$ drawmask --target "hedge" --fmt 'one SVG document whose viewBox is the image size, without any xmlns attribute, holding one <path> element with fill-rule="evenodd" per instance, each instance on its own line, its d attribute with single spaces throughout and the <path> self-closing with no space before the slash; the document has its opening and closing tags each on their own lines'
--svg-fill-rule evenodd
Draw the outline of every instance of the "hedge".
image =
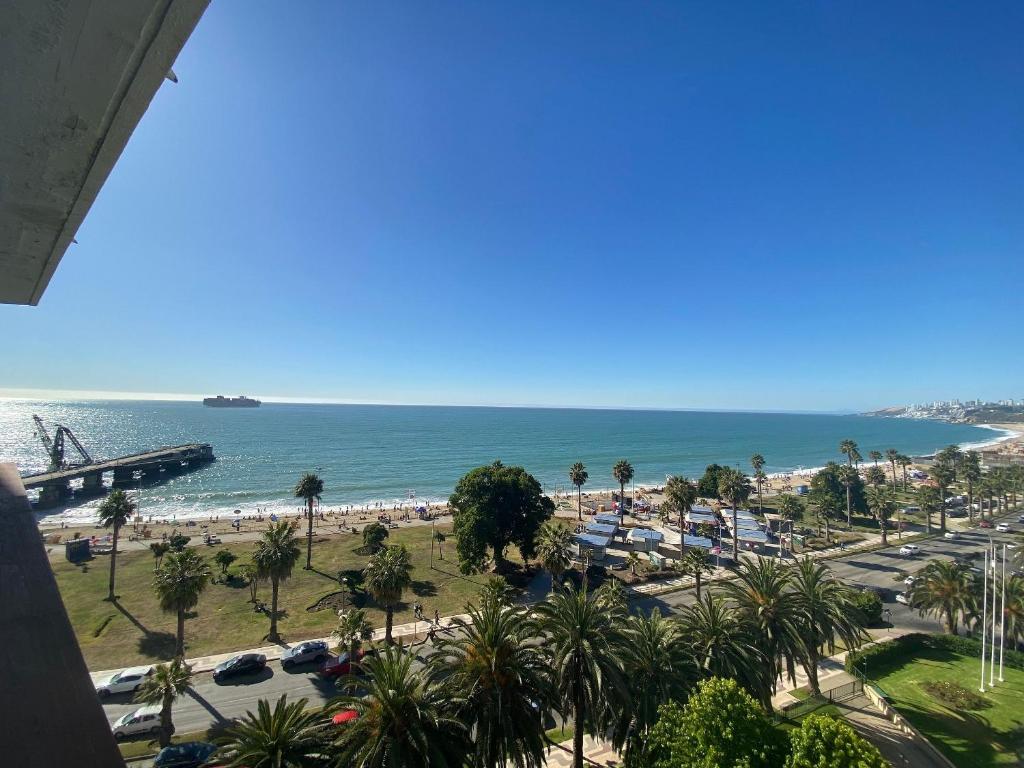
<svg viewBox="0 0 1024 768">
<path fill-rule="evenodd" d="M 897 664 L 911 660 L 923 650 L 941 650 L 967 656 L 980 656 L 981 642 L 975 638 L 943 634 L 912 633 L 895 639 L 878 643 L 848 654 L 845 664 L 846 671 L 852 674 L 856 670 L 862 672 L 866 661 L 869 671 L 892 664 Z M 1006 649 L 1004 653 L 1004 666 L 1024 671 L 1024 653 L 1014 650 Z"/>
</svg>

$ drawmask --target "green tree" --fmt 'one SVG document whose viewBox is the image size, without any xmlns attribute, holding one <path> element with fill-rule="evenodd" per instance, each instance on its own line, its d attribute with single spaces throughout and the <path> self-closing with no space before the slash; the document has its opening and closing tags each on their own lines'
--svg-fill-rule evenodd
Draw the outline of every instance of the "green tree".
<svg viewBox="0 0 1024 768">
<path fill-rule="evenodd" d="M 577 488 L 578 506 L 578 519 L 582 521 L 581 491 L 582 487 L 589 479 L 589 475 L 583 462 L 576 462 L 571 467 L 569 471 L 569 476 L 570 482 Z"/>
<path fill-rule="evenodd" d="M 176 658 L 168 664 L 157 665 L 141 685 L 134 698 L 135 702 L 150 705 L 161 704 L 159 743 L 161 747 L 169 746 L 174 729 L 172 718 L 172 706 L 175 700 L 191 688 L 191 668 L 180 658 Z"/>
<path fill-rule="evenodd" d="M 613 467 L 612 472 L 613 476 L 620 485 L 619 505 L 620 517 L 621 522 L 625 511 L 625 497 L 624 492 L 625 484 L 631 482 L 634 476 L 634 470 L 629 461 L 622 459 L 617 462 Z"/>
<path fill-rule="evenodd" d="M 703 676 L 734 679 L 740 682 L 747 691 L 761 699 L 770 695 L 772 683 L 770 666 L 758 643 L 753 628 L 745 615 L 729 606 L 722 597 L 706 592 L 701 600 L 684 609 L 682 618 L 683 634 L 688 640 L 695 661 Z"/>
<path fill-rule="evenodd" d="M 130 520 L 136 507 L 121 489 L 114 489 L 100 504 L 97 511 L 99 521 L 105 528 L 112 528 L 112 547 L 110 555 L 110 565 L 107 601 L 112 601 L 116 600 L 115 585 L 118 539 L 121 527 Z"/>
<path fill-rule="evenodd" d="M 443 545 L 447 538 L 445 534 L 438 530 L 433 533 L 433 541 L 437 543 L 438 547 L 439 559 L 443 561 Z"/>
<path fill-rule="evenodd" d="M 563 590 L 552 594 L 535 608 L 538 632 L 545 638 L 542 643 L 554 674 L 554 692 L 562 711 L 570 714 L 574 728 L 573 749 L 573 768 L 583 768 L 583 738 L 585 730 L 599 728 L 607 706 L 615 710 L 616 705 L 627 697 L 626 681 L 621 663 L 624 644 L 622 629 L 624 622 L 623 614 L 598 601 L 585 590 Z"/>
<path fill-rule="evenodd" d="M 168 544 L 171 551 L 178 552 L 183 551 L 190 541 L 190 537 L 174 531 L 168 539 Z"/>
<path fill-rule="evenodd" d="M 870 487 L 878 487 L 884 485 L 886 482 L 885 474 L 883 470 L 877 466 L 868 467 L 865 473 L 865 480 Z"/>
<path fill-rule="evenodd" d="M 313 533 L 314 502 L 320 499 L 324 488 L 322 479 L 314 473 L 307 473 L 300 478 L 295 487 L 294 492 L 295 497 L 304 499 L 306 503 L 307 531 L 307 546 L 305 570 L 311 570 L 311 557 Z"/>
<path fill-rule="evenodd" d="M 367 658 L 364 664 L 366 676 L 350 676 L 339 681 L 343 690 L 352 690 L 331 703 L 331 709 L 353 709 L 359 716 L 340 729 L 332 745 L 333 765 L 337 768 L 357 767 L 369 768 L 463 768 L 470 749 L 466 727 L 456 714 L 463 709 L 465 692 L 453 692 L 449 686 L 430 685 L 426 673 L 412 669 L 415 655 L 401 646 L 388 646 L 382 653 Z"/>
<path fill-rule="evenodd" d="M 154 570 L 159 569 L 164 555 L 169 551 L 170 547 L 166 542 L 153 542 L 148 546 L 153 555 L 155 561 Z"/>
<path fill-rule="evenodd" d="M 932 516 L 938 512 L 941 508 L 943 500 L 939 489 L 930 485 L 923 485 L 918 488 L 915 496 L 917 504 L 921 509 L 925 517 L 926 525 L 926 532 L 931 535 L 932 529 Z"/>
<path fill-rule="evenodd" d="M 812 694 L 820 694 L 818 670 L 823 648 L 831 656 L 837 652 L 837 640 L 847 649 L 854 649 L 867 637 L 854 603 L 854 591 L 837 579 L 826 565 L 804 557 L 794 569 L 791 592 L 788 599 L 796 604 L 796 635 L 801 652 L 796 655 L 807 674 Z"/>
<path fill-rule="evenodd" d="M 872 512 L 878 521 L 881 533 L 881 543 L 883 547 L 888 545 L 887 533 L 888 529 L 888 522 L 896 507 L 891 491 L 883 485 L 875 485 L 868 489 L 867 496 L 868 504 Z"/>
<path fill-rule="evenodd" d="M 641 563 L 641 560 L 637 553 L 632 551 L 627 554 L 625 561 L 631 573 L 635 578 L 637 571 L 637 569 Z"/>
<path fill-rule="evenodd" d="M 918 610 L 921 615 L 931 614 L 941 619 L 948 634 L 956 635 L 960 619 L 969 616 L 975 609 L 974 589 L 970 575 L 964 566 L 954 561 L 933 560 L 917 573 L 917 579 L 910 589 L 909 599 L 911 607 Z"/>
<path fill-rule="evenodd" d="M 847 526 L 852 527 L 852 487 L 859 482 L 859 475 L 856 469 L 850 465 L 838 466 L 836 474 L 839 481 L 843 486 L 845 490 L 846 512 Z"/>
<path fill-rule="evenodd" d="M 365 526 L 362 531 L 363 548 L 367 553 L 372 554 L 379 550 L 389 536 L 388 530 L 380 522 L 372 522 Z"/>
<path fill-rule="evenodd" d="M 858 447 L 856 442 L 850 439 L 846 439 L 840 442 L 839 449 L 840 453 L 846 455 L 848 462 L 848 466 L 854 466 L 855 461 L 854 458 L 856 455 L 859 459 Z"/>
<path fill-rule="evenodd" d="M 895 449 L 889 448 L 886 452 L 886 460 L 891 464 L 892 478 L 892 490 L 895 495 L 897 491 L 897 473 L 896 466 L 901 454 Z"/>
<path fill-rule="evenodd" d="M 908 455 L 900 454 L 897 461 L 902 470 L 902 476 L 903 490 L 906 494 L 908 490 L 908 468 L 913 465 L 913 461 Z"/>
<path fill-rule="evenodd" d="M 719 476 L 726 468 L 714 463 L 707 465 L 704 473 L 697 484 L 699 497 L 707 499 L 715 499 L 719 498 Z"/>
<path fill-rule="evenodd" d="M 186 549 L 180 552 L 173 552 L 168 554 L 154 576 L 154 587 L 162 610 L 176 615 L 177 623 L 175 657 L 184 658 L 184 633 L 186 613 L 195 607 L 210 578 L 210 569 L 203 557 L 193 550 Z"/>
<path fill-rule="evenodd" d="M 271 599 L 270 626 L 268 640 L 274 644 L 280 641 L 278 630 L 278 604 L 280 584 L 291 576 L 293 569 L 301 554 L 300 548 L 295 540 L 293 529 L 286 521 L 282 520 L 271 524 L 258 541 L 252 555 L 252 561 L 260 580 L 270 580 L 272 594 Z"/>
<path fill-rule="evenodd" d="M 525 558 L 534 556 L 535 538 L 542 524 L 552 516 L 554 509 L 552 500 L 543 494 L 540 483 L 522 467 L 507 466 L 498 461 L 472 470 L 460 479 L 450 499 L 461 571 L 466 575 L 484 570 L 490 549 L 498 573 L 506 568 L 505 552 L 510 545 L 516 545 Z"/>
<path fill-rule="evenodd" d="M 513 604 L 515 597 L 515 591 L 504 578 L 497 576 L 491 576 L 485 583 L 480 591 L 480 597 L 481 603 L 494 602 L 500 605 L 508 607 Z"/>
<path fill-rule="evenodd" d="M 878 466 L 879 461 L 883 458 L 883 454 L 879 451 L 873 450 L 869 452 L 869 457 L 874 463 L 875 467 L 879 467 Z"/>
<path fill-rule="evenodd" d="M 791 537 L 793 532 L 793 524 L 803 520 L 805 509 L 804 502 L 798 497 L 789 494 L 785 494 L 780 497 L 778 505 L 780 515 L 784 521 L 789 523 L 789 529 Z M 792 550 L 792 540 L 790 540 L 790 550 Z M 780 522 L 780 535 L 782 526 Z M 780 557 L 781 555 L 781 542 L 780 544 Z"/>
<path fill-rule="evenodd" d="M 830 509 L 838 510 L 844 507 L 848 494 L 850 511 L 864 512 L 866 507 L 863 482 L 858 473 L 847 466 L 841 465 L 834 462 L 830 462 L 811 477 L 810 488 L 812 497 L 819 499 L 826 495 L 831 497 L 832 503 L 828 505 Z"/>
<path fill-rule="evenodd" d="M 473 735 L 472 765 L 481 768 L 507 765 L 538 768 L 544 765 L 546 746 L 541 713 L 550 705 L 551 673 L 541 647 L 537 643 L 525 608 L 509 609 L 491 600 L 478 607 L 468 606 L 469 620 L 458 635 L 440 639 L 435 652 L 429 658 L 430 680 L 445 689 L 452 701 L 459 702 L 455 714 Z"/>
<path fill-rule="evenodd" d="M 981 479 L 982 475 L 980 454 L 976 451 L 970 450 L 964 453 L 962 465 L 962 476 L 967 487 L 969 518 L 973 523 L 974 515 L 974 494 L 976 486 Z"/>
<path fill-rule="evenodd" d="M 738 563 L 738 539 L 737 512 L 739 505 L 745 503 L 749 497 L 751 490 L 747 477 L 741 471 L 730 468 L 725 468 L 718 474 L 718 496 L 730 504 L 732 517 L 732 553 L 733 561 Z"/>
<path fill-rule="evenodd" d="M 664 490 L 665 499 L 662 506 L 670 513 L 674 513 L 678 515 L 681 539 L 680 544 L 680 557 L 685 556 L 685 531 L 686 527 L 685 516 L 691 509 L 697 498 L 697 486 L 685 477 L 675 475 L 668 478 Z"/>
<path fill-rule="evenodd" d="M 385 643 L 391 645 L 394 613 L 395 608 L 401 601 L 404 590 L 411 585 L 412 564 L 410 554 L 404 545 L 384 547 L 371 557 L 364 571 L 366 588 L 376 602 L 384 608 L 386 620 L 385 627 Z"/>
<path fill-rule="evenodd" d="M 932 467 L 931 474 L 932 478 L 937 484 L 940 495 L 940 505 L 939 509 L 940 517 L 940 533 L 946 533 L 946 506 L 945 501 L 949 486 L 951 485 L 955 477 L 955 472 L 952 464 L 945 461 L 939 461 Z"/>
<path fill-rule="evenodd" d="M 754 454 L 751 458 L 751 464 L 756 485 L 756 489 L 758 497 L 758 505 L 759 513 L 763 513 L 762 494 L 762 490 L 763 484 L 767 477 L 763 470 L 765 463 L 764 457 L 760 454 Z"/>
<path fill-rule="evenodd" d="M 307 700 L 303 699 L 289 703 L 285 693 L 277 701 L 272 711 L 266 698 L 257 701 L 257 713 L 249 711 L 222 737 L 216 759 L 227 768 L 310 768 L 328 765 L 326 736 L 322 714 L 315 710 L 306 710 Z"/>
<path fill-rule="evenodd" d="M 568 570 L 572 563 L 572 549 L 573 537 L 569 529 L 560 523 L 553 521 L 549 521 L 542 526 L 537 536 L 536 554 L 543 568 L 550 573 L 552 580 L 552 588 L 558 588 L 562 575 Z"/>
<path fill-rule="evenodd" d="M 214 556 L 214 561 L 221 569 L 222 575 L 226 577 L 227 576 L 228 568 L 237 560 L 237 556 L 229 550 L 225 549 L 220 549 Z"/>
<path fill-rule="evenodd" d="M 1008 575 L 1005 581 L 1006 604 L 1004 613 L 1005 617 L 1005 625 L 1007 636 L 1015 648 L 1019 648 L 1024 638 L 1024 576 L 1014 575 Z M 1024 551 L 1019 548 L 1015 551 L 1016 557 L 1016 565 L 1019 569 Z"/>
<path fill-rule="evenodd" d="M 866 627 L 880 625 L 882 618 L 883 604 L 881 598 L 875 591 L 865 590 L 855 590 L 851 598 L 851 606 L 857 614 L 857 620 L 861 625 Z"/>
<path fill-rule="evenodd" d="M 259 578 L 257 568 L 251 563 L 246 563 L 239 569 L 240 575 L 246 582 L 249 588 L 250 594 L 250 602 L 254 604 L 257 600 Z"/>
<path fill-rule="evenodd" d="M 373 628 L 366 615 L 364 610 L 352 608 L 338 612 L 338 623 L 333 635 L 339 639 L 339 650 L 348 652 L 351 664 L 357 661 L 357 654 L 363 642 L 370 642 L 373 637 Z"/>
<path fill-rule="evenodd" d="M 692 547 L 678 563 L 678 569 L 685 575 L 694 577 L 695 583 L 695 595 L 698 602 L 701 597 L 702 575 L 713 573 L 713 568 L 709 553 L 704 549 L 697 547 Z"/>
<path fill-rule="evenodd" d="M 884 759 L 876 747 L 856 733 L 850 726 L 827 715 L 810 714 L 802 720 L 800 727 L 790 731 L 790 753 L 785 762 L 785 768 L 876 768 L 890 768 L 889 762 Z"/>
<path fill-rule="evenodd" d="M 714 678 L 701 682 L 684 707 L 673 701 L 661 707 L 659 720 L 651 730 L 649 741 L 652 768 L 776 768 L 783 764 L 787 750 L 780 732 L 775 728 L 747 692 L 741 689 L 734 680 Z"/>
</svg>

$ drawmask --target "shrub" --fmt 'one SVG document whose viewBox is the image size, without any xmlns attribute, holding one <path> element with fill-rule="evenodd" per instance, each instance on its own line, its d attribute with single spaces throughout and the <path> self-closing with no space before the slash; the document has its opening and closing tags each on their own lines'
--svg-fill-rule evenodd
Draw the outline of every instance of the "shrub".
<svg viewBox="0 0 1024 768">
<path fill-rule="evenodd" d="M 855 668 L 862 673 L 866 661 L 869 673 L 878 668 L 900 663 L 911 659 L 925 650 L 942 650 L 964 656 L 980 656 L 980 641 L 973 638 L 943 634 L 934 634 L 912 633 L 898 638 L 873 645 L 851 653 L 847 657 L 845 667 L 848 672 L 853 672 Z M 1024 653 L 1007 649 L 1004 658 L 1004 665 L 1016 669 L 1024 670 Z"/>
<path fill-rule="evenodd" d="M 854 593 L 851 603 L 855 610 L 859 613 L 862 623 L 866 626 L 878 626 L 881 622 L 882 618 L 883 604 L 879 595 L 873 591 L 865 590 L 859 590 Z"/>
<path fill-rule="evenodd" d="M 377 552 L 381 547 L 389 535 L 388 531 L 381 523 L 370 523 L 362 530 L 363 547 L 367 553 L 371 554 Z"/>
<path fill-rule="evenodd" d="M 190 541 L 191 537 L 178 533 L 174 533 L 168 540 L 168 542 L 170 549 L 176 552 L 181 552 L 187 545 Z"/>
<path fill-rule="evenodd" d="M 874 746 L 859 735 L 848 725 L 829 716 L 812 714 L 803 719 L 800 728 L 790 731 L 791 752 L 785 763 L 785 768 L 818 768 L 823 765 L 832 768 L 887 768 L 889 764 Z"/>
<path fill-rule="evenodd" d="M 990 706 L 990 702 L 976 693 L 952 681 L 924 681 L 920 686 L 933 697 L 952 709 L 961 710 L 978 710 Z"/>
</svg>

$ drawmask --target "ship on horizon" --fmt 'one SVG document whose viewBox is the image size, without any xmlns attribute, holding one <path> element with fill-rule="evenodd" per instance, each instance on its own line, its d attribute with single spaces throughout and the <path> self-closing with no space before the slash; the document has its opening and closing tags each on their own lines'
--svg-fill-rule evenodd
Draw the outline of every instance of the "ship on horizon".
<svg viewBox="0 0 1024 768">
<path fill-rule="evenodd" d="M 203 402 L 204 406 L 213 407 L 238 408 L 253 408 L 261 406 L 261 401 L 242 395 L 237 397 L 229 398 L 219 395 L 218 396 L 204 398 Z"/>
</svg>

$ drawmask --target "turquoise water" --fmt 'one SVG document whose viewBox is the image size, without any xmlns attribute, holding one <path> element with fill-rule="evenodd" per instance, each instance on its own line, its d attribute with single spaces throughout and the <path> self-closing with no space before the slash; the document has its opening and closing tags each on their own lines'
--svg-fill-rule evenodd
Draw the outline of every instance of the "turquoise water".
<svg viewBox="0 0 1024 768">
<path fill-rule="evenodd" d="M 699 475 L 710 461 L 749 469 L 749 458 L 755 451 L 765 456 L 769 473 L 816 466 L 842 458 L 837 450 L 840 439 L 856 440 L 862 452 L 894 448 L 911 455 L 924 455 L 951 443 L 981 443 L 1000 436 L 986 428 L 937 422 L 834 415 L 555 409 L 266 404 L 258 409 L 213 409 L 191 402 L 94 401 L 70 402 L 0 400 L 0 460 L 15 462 L 22 474 L 45 469 L 46 457 L 34 431 L 31 414 L 39 414 L 51 429 L 59 422 L 71 428 L 95 458 L 113 457 L 157 447 L 192 442 L 211 442 L 219 460 L 206 468 L 143 491 L 144 515 L 197 516 L 263 507 L 291 510 L 297 506 L 289 491 L 303 472 L 318 471 L 325 483 L 324 504 L 330 506 L 405 499 L 412 490 L 419 499 L 445 500 L 459 477 L 472 467 L 498 459 L 527 467 L 551 493 L 567 489 L 566 470 L 576 460 L 584 461 L 591 476 L 587 489 L 612 488 L 611 466 L 622 457 L 634 465 L 637 485 L 662 483 L 668 474 Z M 69 518 L 90 517 L 96 502 L 55 512 Z"/>
</svg>

